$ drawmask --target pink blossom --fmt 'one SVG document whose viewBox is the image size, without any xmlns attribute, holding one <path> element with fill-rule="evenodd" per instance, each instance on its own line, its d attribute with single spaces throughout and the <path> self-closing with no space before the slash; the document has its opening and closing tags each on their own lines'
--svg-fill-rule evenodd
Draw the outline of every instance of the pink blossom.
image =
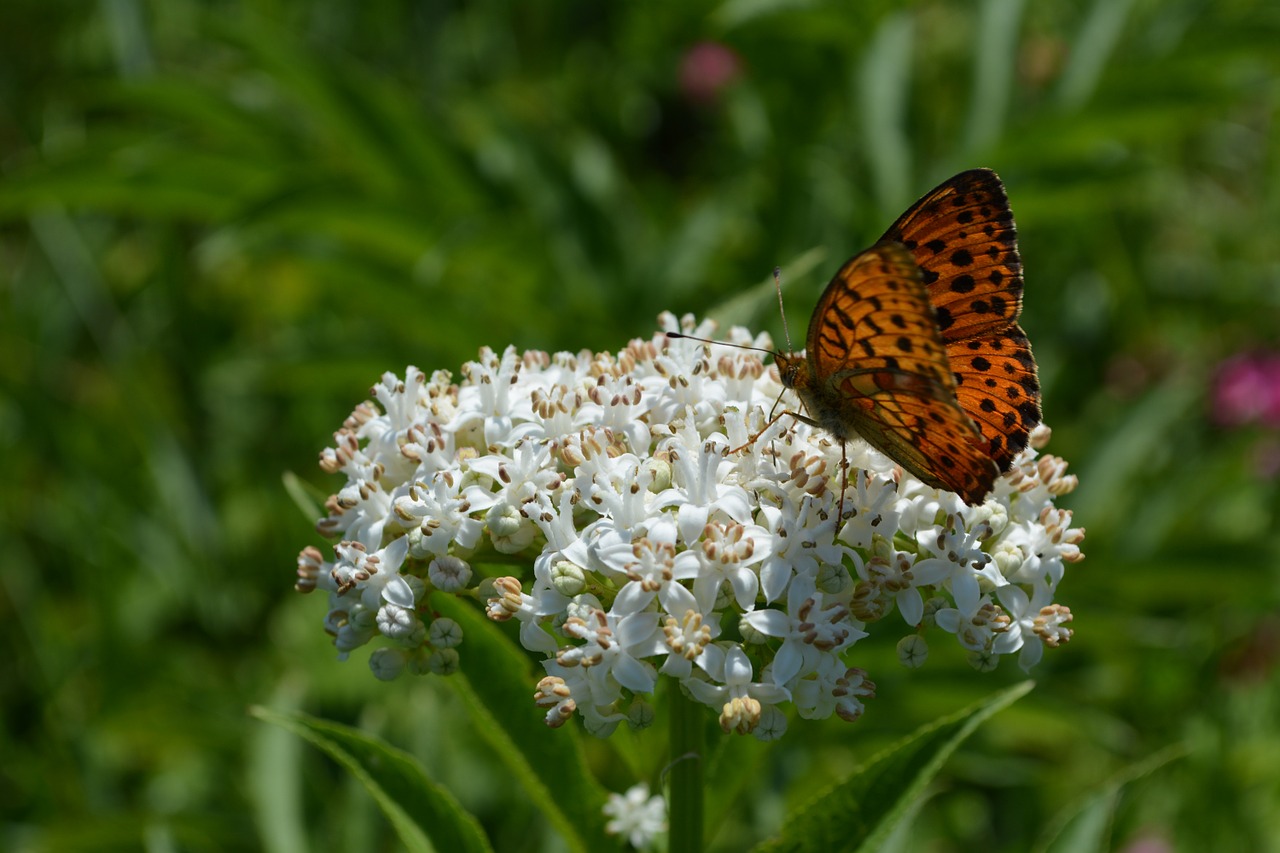
<svg viewBox="0 0 1280 853">
<path fill-rule="evenodd" d="M 1264 351 L 1237 354 L 1222 362 L 1218 369 L 1213 388 L 1213 416 L 1221 426 L 1240 426 L 1251 423 L 1259 423 L 1270 428 L 1280 428 L 1280 352 Z"/>
<path fill-rule="evenodd" d="M 730 48 L 717 42 L 699 42 L 687 50 L 682 58 L 679 73 L 680 90 L 691 100 L 705 104 L 713 103 L 728 86 L 740 76 L 742 68 L 741 58 Z"/>
</svg>

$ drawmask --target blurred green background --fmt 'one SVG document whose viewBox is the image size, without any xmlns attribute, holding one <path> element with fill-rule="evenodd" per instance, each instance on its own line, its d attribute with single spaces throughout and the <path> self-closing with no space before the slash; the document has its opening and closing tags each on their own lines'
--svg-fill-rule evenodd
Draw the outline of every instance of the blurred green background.
<svg viewBox="0 0 1280 853">
<path fill-rule="evenodd" d="M 1040 361 L 1052 451 L 1070 460 L 1082 486 L 1062 502 L 1088 530 L 1085 562 L 1069 570 L 1058 600 L 1074 609 L 1077 637 L 1036 668 L 1037 690 L 984 728 L 951 762 L 904 849 L 1026 851 L 1083 806 L 1112 848 L 1280 850 L 1280 494 L 1280 145 L 1280 4 L 1263 0 L 923 0 L 919 2 L 454 3 L 263 0 L 6 0 L 0 8 L 0 617 L 4 724 L 0 749 L 0 847 L 9 850 L 396 849 L 393 835 L 357 784 L 311 749 L 245 714 L 255 702 L 354 723 L 411 750 L 481 818 L 499 850 L 555 850 L 555 840 L 475 737 L 456 697 L 438 678 L 376 683 L 359 655 L 340 665 L 322 629 L 324 602 L 292 592 L 296 552 L 321 541 L 287 493 L 282 475 L 295 472 L 324 495 L 339 485 L 315 467 L 317 453 L 383 370 L 456 368 L 482 345 L 613 350 L 652 332 L 658 311 L 722 312 L 782 336 L 768 271 L 785 266 L 793 334 L 836 265 L 874 239 L 911 200 L 953 172 L 985 164 L 1004 177 L 1017 218 L 1028 283 L 1024 321 Z M 905 673 L 894 661 L 895 630 L 883 630 L 856 655 L 881 688 L 858 724 L 793 723 L 717 841 L 732 850 L 774 827 L 783 809 L 911 728 L 1023 677 L 1012 660 L 981 676 L 940 643 L 923 671 Z M 617 791 L 632 783 L 616 756 L 632 735 L 589 744 L 603 781 Z M 637 768 L 657 783 L 661 761 Z"/>
</svg>

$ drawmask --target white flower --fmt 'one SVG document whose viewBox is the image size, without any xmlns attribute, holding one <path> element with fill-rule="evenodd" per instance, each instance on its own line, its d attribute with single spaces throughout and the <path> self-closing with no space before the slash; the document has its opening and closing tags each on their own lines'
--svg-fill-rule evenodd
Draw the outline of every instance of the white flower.
<svg viewBox="0 0 1280 853">
<path fill-rule="evenodd" d="M 928 572 L 940 572 L 945 575 L 945 584 L 952 594 L 960 611 L 971 612 L 977 608 L 984 583 L 991 589 L 1008 583 L 994 565 L 990 556 L 981 549 L 981 539 L 988 530 L 980 525 L 977 531 L 965 530 L 958 515 L 947 515 L 943 528 L 916 532 L 921 549 L 934 553 L 934 557 L 917 562 L 913 568 L 914 572 L 926 577 Z"/>
<path fill-rule="evenodd" d="M 771 679 L 777 686 L 792 687 L 796 678 L 816 671 L 823 656 L 836 656 L 855 641 L 868 634 L 852 624 L 848 606 L 842 603 L 826 603 L 823 594 L 812 587 L 797 583 L 790 588 L 787 613 L 772 609 L 755 611 L 744 616 L 743 621 L 765 635 L 783 639 L 771 665 Z"/>
<path fill-rule="evenodd" d="M 693 662 L 705 662 L 704 656 L 709 645 L 718 633 L 716 621 L 704 619 L 702 614 L 691 608 L 686 610 L 679 616 L 672 615 L 665 618 L 663 626 L 665 650 L 668 654 L 660 670 L 664 674 L 684 681 L 691 676 Z"/>
<path fill-rule="evenodd" d="M 577 498 L 602 516 L 611 519 L 620 530 L 629 530 L 645 527 L 651 518 L 655 499 L 650 492 L 655 472 L 652 466 L 642 464 L 638 458 L 630 453 L 611 458 L 606 450 L 607 434 L 600 432 L 583 433 L 583 438 L 574 449 L 574 456 L 581 459 L 573 485 Z"/>
<path fill-rule="evenodd" d="M 597 667 L 563 666 L 553 658 L 542 663 L 547 675 L 562 681 L 564 695 L 573 701 L 575 708 L 596 733 L 607 736 L 617 724 L 627 720 L 627 714 L 620 709 L 622 694 L 621 687 L 610 677 L 606 668 Z"/>
<path fill-rule="evenodd" d="M 651 665 L 636 657 L 634 651 L 648 652 L 655 643 L 655 635 L 660 631 L 656 613 L 643 612 L 616 619 L 599 609 L 594 609 L 586 617 L 572 616 L 565 620 L 561 631 L 572 640 L 580 640 L 580 644 L 563 647 L 557 655 L 557 662 L 564 666 L 599 667 L 621 686 L 637 693 L 650 693 L 655 686 L 656 674 Z"/>
<path fill-rule="evenodd" d="M 708 647 L 699 663 L 718 685 L 700 680 L 688 680 L 685 685 L 696 699 L 713 707 L 720 706 L 720 725 L 725 732 L 750 733 L 760 724 L 762 706 L 775 705 L 791 698 L 789 691 L 776 685 L 754 682 L 751 662 L 740 647 L 714 645 Z"/>
<path fill-rule="evenodd" d="M 759 585 L 759 575 L 754 567 L 768 556 L 772 548 L 772 537 L 766 529 L 758 525 L 728 524 L 714 522 L 705 524 L 698 539 L 684 541 L 697 550 L 686 550 L 676 557 L 675 563 L 679 577 L 693 577 L 693 592 L 703 612 L 712 610 L 723 584 L 728 584 L 739 607 L 746 611 L 753 608 Z"/>
<path fill-rule="evenodd" d="M 857 490 L 850 495 L 853 511 L 841 531 L 841 539 L 857 548 L 871 549 L 873 535 L 890 536 L 898 527 L 898 512 L 896 508 L 898 495 L 897 485 L 893 480 L 876 478 L 865 472 L 852 478 L 851 488 Z"/>
<path fill-rule="evenodd" d="M 1027 671 L 1039 661 L 1046 646 L 1054 647 L 1071 639 L 1072 631 L 1064 626 L 1072 619 L 1070 610 L 1063 606 L 1051 604 L 1052 591 L 1046 584 L 1036 584 L 1030 597 L 1020 586 L 1009 585 L 996 592 L 1010 620 L 1008 626 L 994 641 L 992 651 L 998 654 L 1008 654 L 1021 649 L 1019 665 Z"/>
<path fill-rule="evenodd" d="M 932 591 L 955 572 L 966 573 L 968 568 L 936 557 L 915 562 L 915 555 L 908 552 L 894 550 L 888 541 L 877 535 L 873 537 L 872 558 L 864 564 L 859 574 L 863 582 L 856 588 L 851 605 L 855 616 L 866 621 L 874 621 L 883 617 L 890 603 L 894 604 L 905 622 L 912 627 L 920 625 L 924 615 L 924 599 L 920 589 Z"/>
<path fill-rule="evenodd" d="M 696 577 L 697 566 L 686 565 L 684 574 L 677 576 L 675 558 L 677 549 L 675 524 L 661 519 L 652 524 L 648 534 L 629 542 L 624 540 L 613 531 L 611 536 L 604 537 L 596 553 L 605 570 L 616 574 L 623 583 L 614 602 L 613 611 L 626 615 L 645 611 L 656 599 L 665 613 L 682 616 L 688 611 L 697 609 L 697 601 L 693 594 L 680 580 Z"/>
<path fill-rule="evenodd" d="M 670 438 L 659 443 L 659 449 L 670 457 L 673 471 L 673 486 L 657 496 L 656 502 L 660 507 L 677 506 L 681 537 L 686 543 L 695 541 L 711 517 L 722 514 L 732 521 L 745 522 L 750 519 L 750 502 L 746 489 L 740 485 L 726 481 L 725 475 L 732 469 L 733 463 L 725 459 L 730 446 L 724 436 L 703 440 L 688 417 L 681 428 Z"/>
<path fill-rule="evenodd" d="M 1004 631 L 1006 619 L 987 597 L 983 596 L 972 601 L 968 607 L 940 608 L 935 615 L 936 624 L 940 628 L 955 635 L 962 647 L 975 652 L 992 652 L 995 634 Z"/>
<path fill-rule="evenodd" d="M 875 684 L 867 680 L 865 671 L 855 668 L 847 668 L 836 656 L 822 658 L 820 665 L 811 675 L 799 680 L 793 694 L 796 707 L 801 717 L 808 719 L 824 719 L 834 713 L 850 723 L 860 717 L 865 708 L 862 699 L 875 697 Z"/>
<path fill-rule="evenodd" d="M 446 556 L 453 545 L 465 551 L 475 546 L 483 532 L 483 523 L 473 514 L 492 507 L 498 500 L 477 485 L 463 486 L 462 472 L 442 471 L 433 475 L 429 485 L 421 481 L 414 481 L 394 503 L 394 512 L 404 525 L 416 524 L 420 535 L 413 540 L 416 556 Z"/>
<path fill-rule="evenodd" d="M 759 572 L 765 602 L 777 601 L 790 584 L 797 582 L 817 584 L 823 566 L 840 566 L 845 556 L 849 556 L 857 565 L 862 559 L 851 549 L 840 546 L 834 540 L 836 521 L 833 516 L 827 519 L 825 509 L 813 496 L 805 495 L 798 507 L 788 505 L 788 512 L 773 506 L 761 507 L 760 517 L 772 534 L 773 546 L 761 564 Z"/>
<path fill-rule="evenodd" d="M 667 830 L 666 802 L 661 795 L 650 796 L 648 784 L 641 783 L 632 787 L 623 795 L 610 793 L 603 808 L 604 814 L 611 819 L 606 823 L 606 830 L 609 834 L 625 836 L 630 845 L 638 850 L 651 849 Z"/>
<path fill-rule="evenodd" d="M 297 590 L 324 592 L 330 601 L 324 623 L 341 657 L 380 637 L 383 643 L 369 660 L 376 677 L 453 672 L 467 659 L 458 623 L 432 616 L 431 595 L 479 596 L 490 620 L 518 622 L 520 643 L 544 659 L 534 701 L 554 728 L 577 716 L 593 734 L 605 735 L 621 724 L 646 725 L 660 676 L 677 681 L 686 694 L 716 710 L 724 729 L 772 739 L 785 733 L 788 704 L 804 717 L 857 719 L 875 687 L 855 664 L 858 644 L 873 625 L 906 633 L 899 655 L 912 667 L 926 662 L 928 631 L 949 633 L 983 669 L 1016 652 L 1024 668 L 1070 637 L 1070 610 L 1051 603 L 1068 565 L 1080 561 L 1083 532 L 1053 501 L 1076 485 L 1061 459 L 1040 454 L 1050 434 L 1042 426 L 981 506 L 968 506 L 957 496 L 923 484 L 861 440 L 845 443 L 790 414 L 802 410 L 758 353 L 664 335 L 665 331 L 712 337 L 715 326 L 664 313 L 657 333 L 613 353 L 547 353 L 484 349 L 458 372 L 406 370 L 403 381 L 387 372 L 343 424 L 321 456 L 322 470 L 344 477 L 316 528 L 335 542 L 332 555 L 308 546 L 296 558 Z M 731 328 L 725 340 L 769 349 L 768 337 Z M 505 564 L 507 575 L 473 582 L 472 567 Z M 883 618 L 896 608 L 906 624 Z"/>
</svg>

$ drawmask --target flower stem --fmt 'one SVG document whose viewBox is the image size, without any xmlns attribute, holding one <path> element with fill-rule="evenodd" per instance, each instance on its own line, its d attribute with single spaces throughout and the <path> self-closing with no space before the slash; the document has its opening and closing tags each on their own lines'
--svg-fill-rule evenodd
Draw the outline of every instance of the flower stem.
<svg viewBox="0 0 1280 853">
<path fill-rule="evenodd" d="M 684 695 L 678 684 L 673 683 L 668 693 L 670 724 L 670 781 L 668 803 L 669 827 L 669 853 L 700 853 L 703 849 L 704 765 L 705 755 L 703 737 L 705 718 L 705 707 L 694 702 Z"/>
</svg>

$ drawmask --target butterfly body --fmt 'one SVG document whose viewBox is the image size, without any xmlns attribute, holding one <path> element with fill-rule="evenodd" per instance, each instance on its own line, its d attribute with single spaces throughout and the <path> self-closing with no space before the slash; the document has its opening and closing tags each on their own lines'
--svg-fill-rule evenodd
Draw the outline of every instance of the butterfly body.
<svg viewBox="0 0 1280 853">
<path fill-rule="evenodd" d="M 874 246 L 848 260 L 828 285 L 812 314 L 804 354 L 776 354 L 775 359 L 784 385 L 795 390 L 809 415 L 800 417 L 844 442 L 860 436 L 928 485 L 958 493 L 968 504 L 980 503 L 1028 441 L 1030 430 L 1040 421 L 1039 388 L 1029 342 L 1016 321 L 1021 309 L 1022 278 L 1013 220 L 1002 184 L 993 171 L 981 169 L 959 174 L 929 193 L 904 213 Z"/>
</svg>

